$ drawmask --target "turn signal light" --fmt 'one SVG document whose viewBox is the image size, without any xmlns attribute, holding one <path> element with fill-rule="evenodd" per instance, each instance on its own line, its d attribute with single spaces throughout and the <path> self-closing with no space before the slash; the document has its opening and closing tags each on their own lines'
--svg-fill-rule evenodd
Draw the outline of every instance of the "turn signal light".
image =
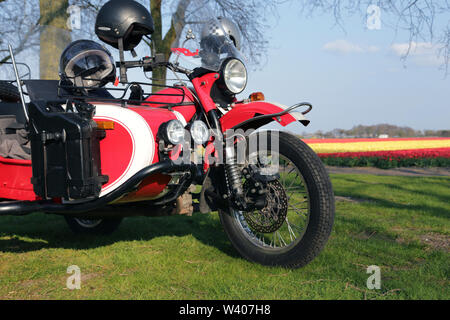
<svg viewBox="0 0 450 320">
<path fill-rule="evenodd" d="M 265 97 L 263 93 L 261 92 L 254 92 L 256 93 L 252 93 L 249 98 L 252 102 L 259 101 L 264 101 L 265 99 Z"/>
<path fill-rule="evenodd" d="M 109 130 L 114 130 L 114 122 L 112 121 L 110 121 L 96 120 L 97 125 L 98 129 Z"/>
</svg>

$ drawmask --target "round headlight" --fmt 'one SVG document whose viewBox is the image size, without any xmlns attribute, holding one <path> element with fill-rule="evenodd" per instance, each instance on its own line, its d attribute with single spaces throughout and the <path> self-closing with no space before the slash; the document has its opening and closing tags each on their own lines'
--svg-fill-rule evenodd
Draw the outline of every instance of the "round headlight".
<svg viewBox="0 0 450 320">
<path fill-rule="evenodd" d="M 192 125 L 190 130 L 191 136 L 193 140 L 197 145 L 201 145 L 208 141 L 210 137 L 209 129 L 205 123 L 201 121 L 194 121 Z"/>
<path fill-rule="evenodd" d="M 246 88 L 247 82 L 247 71 L 245 66 L 240 60 L 234 59 L 230 59 L 225 65 L 223 71 L 224 81 L 226 86 L 228 90 L 234 94 L 238 94 L 242 92 Z"/>
<path fill-rule="evenodd" d="M 184 139 L 185 132 L 183 124 L 178 120 L 172 120 L 167 123 L 165 130 L 165 136 L 167 139 L 171 144 L 176 145 L 183 143 Z"/>
</svg>

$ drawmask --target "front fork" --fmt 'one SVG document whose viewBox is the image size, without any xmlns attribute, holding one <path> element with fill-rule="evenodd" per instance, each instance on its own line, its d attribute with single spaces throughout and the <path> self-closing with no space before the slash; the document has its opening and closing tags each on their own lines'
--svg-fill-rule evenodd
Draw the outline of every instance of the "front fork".
<svg viewBox="0 0 450 320">
<path fill-rule="evenodd" d="M 226 139 L 227 137 L 223 135 L 221 126 L 218 115 L 217 110 L 213 109 L 207 113 L 212 129 L 216 131 L 216 138 L 221 142 L 224 153 L 224 170 L 225 178 L 229 193 L 231 194 L 231 199 L 227 199 L 232 202 L 233 206 L 240 210 L 247 211 L 247 205 L 243 188 L 242 178 L 243 177 L 235 155 L 234 144 L 232 143 L 227 144 Z"/>
<path fill-rule="evenodd" d="M 224 150 L 224 160 L 225 158 L 224 169 L 225 179 L 231 195 L 231 203 L 240 210 L 246 210 L 247 208 L 243 189 L 242 174 L 238 165 L 237 160 L 234 154 L 234 148 L 225 148 L 225 139 L 219 119 L 219 117 L 216 106 L 211 97 L 211 91 L 214 84 L 221 76 L 217 73 L 210 73 L 198 78 L 192 78 L 191 80 L 203 108 L 206 113 L 211 127 L 216 133 L 216 138 L 222 143 L 222 147 Z M 218 147 L 217 142 L 216 145 Z"/>
</svg>

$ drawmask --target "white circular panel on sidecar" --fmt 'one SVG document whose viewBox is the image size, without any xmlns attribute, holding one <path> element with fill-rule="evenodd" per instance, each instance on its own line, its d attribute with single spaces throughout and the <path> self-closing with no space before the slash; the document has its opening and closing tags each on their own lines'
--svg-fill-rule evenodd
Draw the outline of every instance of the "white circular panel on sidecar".
<svg viewBox="0 0 450 320">
<path fill-rule="evenodd" d="M 106 104 L 96 104 L 96 113 L 94 117 L 95 120 L 107 120 L 116 122 L 125 128 L 128 132 L 132 141 L 132 154 L 129 162 L 125 169 L 117 179 L 108 183 L 102 190 L 100 196 L 101 197 L 111 192 L 116 189 L 138 172 L 144 168 L 152 164 L 155 152 L 155 141 L 150 127 L 143 117 L 131 110 L 119 106 Z M 117 146 L 117 152 L 120 152 L 120 142 Z M 102 174 L 108 174 L 106 171 Z M 103 153 L 101 156 L 104 157 Z"/>
</svg>

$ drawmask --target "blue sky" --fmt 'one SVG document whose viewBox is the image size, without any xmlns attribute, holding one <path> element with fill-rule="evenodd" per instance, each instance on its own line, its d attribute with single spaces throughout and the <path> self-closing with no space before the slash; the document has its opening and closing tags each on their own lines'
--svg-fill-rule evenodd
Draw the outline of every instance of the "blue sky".
<svg viewBox="0 0 450 320">
<path fill-rule="evenodd" d="M 308 101 L 314 105 L 314 109 L 308 116 L 312 122 L 306 130 L 300 124 L 290 125 L 289 130 L 300 132 L 328 131 L 337 128 L 347 129 L 359 124 L 369 125 L 383 123 L 387 123 L 421 129 L 450 129 L 450 76 L 444 79 L 444 71 L 440 70 L 436 51 L 425 43 L 418 43 L 406 62 L 402 61 L 400 57 L 408 40 L 408 33 L 400 32 L 396 35 L 393 30 L 382 24 L 381 30 L 368 30 L 361 16 L 343 19 L 345 31 L 335 25 L 332 15 L 324 15 L 306 19 L 300 15 L 298 8 L 292 4 L 280 6 L 279 21 L 272 21 L 274 26 L 269 33 L 271 48 L 268 53 L 268 62 L 262 70 L 251 73 L 247 92 L 263 91 L 268 101 L 274 101 L 289 105 L 302 101 Z"/>
</svg>

